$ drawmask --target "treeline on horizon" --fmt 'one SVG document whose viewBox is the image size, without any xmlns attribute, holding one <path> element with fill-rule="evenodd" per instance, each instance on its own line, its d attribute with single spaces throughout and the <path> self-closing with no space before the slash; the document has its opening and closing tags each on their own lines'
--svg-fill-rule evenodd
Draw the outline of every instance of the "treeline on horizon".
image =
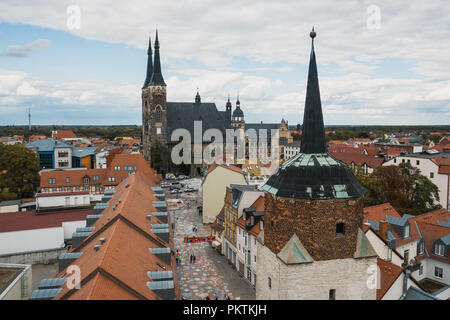
<svg viewBox="0 0 450 320">
<path fill-rule="evenodd" d="M 40 135 L 51 136 L 52 130 L 72 130 L 78 137 L 96 137 L 104 139 L 113 139 L 116 137 L 141 137 L 142 131 L 142 125 L 136 125 L 65 125 L 61 126 L 51 125 L 35 125 L 31 126 L 31 132 L 27 125 L 16 126 L 13 125 L 9 126 L 0 126 L 0 136 L 10 136 L 18 135 L 27 138 L 31 135 Z M 429 136 L 431 132 L 450 132 L 450 125 L 384 125 L 360 125 L 356 126 L 346 125 L 332 125 L 324 127 L 326 131 L 334 131 L 335 133 L 326 137 L 330 139 L 369 138 L 369 133 L 374 133 L 378 135 L 382 134 L 397 133 L 412 133 L 418 135 L 422 135 L 425 139 Z M 290 127 L 291 130 L 296 128 Z"/>
</svg>

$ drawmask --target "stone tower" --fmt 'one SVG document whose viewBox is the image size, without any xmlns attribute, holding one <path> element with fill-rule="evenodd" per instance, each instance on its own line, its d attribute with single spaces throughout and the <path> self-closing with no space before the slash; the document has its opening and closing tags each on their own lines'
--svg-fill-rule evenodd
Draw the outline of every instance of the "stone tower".
<svg viewBox="0 0 450 320">
<path fill-rule="evenodd" d="M 265 205 L 264 230 L 258 250 L 258 270 L 257 299 L 325 299 L 333 297 L 339 299 L 356 298 L 371 299 L 376 294 L 366 288 L 367 270 L 376 255 L 361 229 L 363 220 L 363 196 L 366 191 L 346 165 L 335 159 L 326 150 L 325 137 L 314 46 L 314 38 L 316 34 L 313 30 L 310 34 L 312 41 L 304 114 L 301 152 L 284 163 L 262 188 L 265 192 Z"/>
<path fill-rule="evenodd" d="M 167 120 L 166 113 L 167 109 L 166 102 L 166 85 L 162 75 L 159 48 L 158 31 L 156 31 L 156 37 L 154 46 L 155 52 L 154 59 L 152 63 L 152 57 L 151 42 L 149 41 L 148 57 L 147 70 L 147 74 L 142 91 L 143 128 L 143 154 L 146 159 L 150 161 L 150 150 L 153 143 L 158 140 L 166 146 L 167 140 Z"/>
</svg>

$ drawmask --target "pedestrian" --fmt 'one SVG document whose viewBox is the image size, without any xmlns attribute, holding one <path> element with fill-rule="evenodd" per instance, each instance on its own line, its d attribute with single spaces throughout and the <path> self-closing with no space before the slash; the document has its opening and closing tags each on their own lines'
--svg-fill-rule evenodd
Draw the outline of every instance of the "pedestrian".
<svg viewBox="0 0 450 320">
<path fill-rule="evenodd" d="M 196 259 L 196 257 L 194 253 L 193 255 L 193 263 L 195 263 Z"/>
<path fill-rule="evenodd" d="M 216 292 L 215 296 L 215 300 L 218 300 L 218 293 Z"/>
<path fill-rule="evenodd" d="M 210 300 L 209 294 L 208 294 L 205 299 L 206 300 Z"/>
<path fill-rule="evenodd" d="M 193 261 L 193 255 L 191 252 L 190 257 L 190 263 L 194 262 Z"/>
<path fill-rule="evenodd" d="M 226 300 L 230 300 L 230 298 L 227 294 L 226 296 Z"/>
</svg>

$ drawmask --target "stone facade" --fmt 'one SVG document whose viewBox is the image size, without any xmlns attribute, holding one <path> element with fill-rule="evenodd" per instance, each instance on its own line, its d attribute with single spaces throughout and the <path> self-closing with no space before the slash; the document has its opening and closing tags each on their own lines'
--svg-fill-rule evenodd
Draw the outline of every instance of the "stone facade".
<svg viewBox="0 0 450 320">
<path fill-rule="evenodd" d="M 264 226 L 265 244 L 273 253 L 278 254 L 295 232 L 303 245 L 315 261 L 353 258 L 356 248 L 358 229 L 362 226 L 363 218 L 363 198 L 351 199 L 311 200 L 285 198 L 275 196 L 265 191 L 265 221 Z M 337 233 L 337 223 L 344 223 L 344 234 Z"/>
<path fill-rule="evenodd" d="M 166 86 L 150 86 L 142 90 L 142 99 L 143 135 L 142 141 L 143 145 L 143 154 L 147 161 L 150 159 L 150 148 L 157 139 L 165 145 L 167 144 L 167 136 L 166 138 L 167 131 L 166 102 Z"/>
<path fill-rule="evenodd" d="M 257 241 L 257 265 L 256 300 L 285 300 L 289 299 L 298 300 L 329 300 L 330 290 L 335 290 L 335 296 L 336 300 L 376 300 L 376 288 L 372 289 L 368 287 L 367 283 L 374 274 L 371 270 L 377 265 L 377 257 L 357 259 L 352 258 L 321 261 L 316 261 L 309 263 L 289 265 L 285 265 L 271 250 Z M 270 277 L 271 287 L 269 287 L 269 279 Z"/>
</svg>

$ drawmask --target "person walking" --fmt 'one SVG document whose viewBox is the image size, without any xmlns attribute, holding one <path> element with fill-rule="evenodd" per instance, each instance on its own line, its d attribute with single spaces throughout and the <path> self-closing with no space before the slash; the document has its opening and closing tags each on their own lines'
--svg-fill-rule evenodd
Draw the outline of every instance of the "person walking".
<svg viewBox="0 0 450 320">
<path fill-rule="evenodd" d="M 216 292 L 215 296 L 215 300 L 218 300 L 218 293 Z"/>
<path fill-rule="evenodd" d="M 193 255 L 193 263 L 195 263 L 196 259 L 195 252 Z"/>
<path fill-rule="evenodd" d="M 190 257 L 190 263 L 194 262 L 193 261 L 193 255 L 191 252 Z"/>
</svg>

